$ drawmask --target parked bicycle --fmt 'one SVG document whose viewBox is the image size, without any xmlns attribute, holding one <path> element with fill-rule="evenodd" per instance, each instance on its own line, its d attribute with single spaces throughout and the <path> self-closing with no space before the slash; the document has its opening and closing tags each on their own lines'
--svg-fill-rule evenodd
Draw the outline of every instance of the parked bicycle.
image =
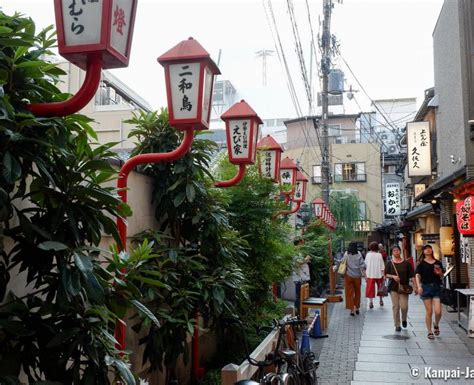
<svg viewBox="0 0 474 385">
<path fill-rule="evenodd" d="M 239 381 L 234 385 L 317 385 L 317 371 L 319 364 L 313 352 L 307 351 L 300 353 L 300 349 L 298 337 L 298 329 L 307 327 L 307 321 L 293 317 L 278 321 L 274 320 L 274 325 L 278 330 L 278 336 L 277 343 L 274 350 L 266 355 L 263 360 L 259 361 L 251 357 L 248 347 L 247 339 L 242 325 L 240 321 L 236 321 L 241 327 L 246 357 L 250 364 L 259 367 L 256 376 L 258 382 L 251 380 L 243 380 Z M 275 368 L 269 372 L 265 370 L 272 366 Z"/>
</svg>

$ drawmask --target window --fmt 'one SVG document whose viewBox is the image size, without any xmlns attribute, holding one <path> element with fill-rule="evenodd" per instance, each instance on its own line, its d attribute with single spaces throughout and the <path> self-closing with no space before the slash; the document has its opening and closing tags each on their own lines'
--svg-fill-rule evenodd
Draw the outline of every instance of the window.
<svg viewBox="0 0 474 385">
<path fill-rule="evenodd" d="M 321 183 L 321 165 L 313 165 L 312 183 L 314 184 L 318 184 Z"/>
<path fill-rule="evenodd" d="M 101 82 L 100 87 L 96 95 L 95 100 L 95 104 L 100 106 L 117 105 L 122 104 L 122 98 L 116 91 L 116 90 L 104 82 Z"/>
<path fill-rule="evenodd" d="M 339 124 L 328 124 L 328 135 L 329 137 L 336 136 L 340 136 L 341 134 L 341 125 Z"/>
<path fill-rule="evenodd" d="M 335 182 L 366 182 L 365 163 L 351 163 L 335 164 Z"/>
<path fill-rule="evenodd" d="M 396 166 L 394 165 L 384 165 L 384 173 L 387 174 L 395 174 L 396 172 Z"/>
<path fill-rule="evenodd" d="M 362 220 L 366 220 L 367 218 L 367 207 L 366 202 L 362 201 L 359 201 L 359 219 Z"/>
</svg>

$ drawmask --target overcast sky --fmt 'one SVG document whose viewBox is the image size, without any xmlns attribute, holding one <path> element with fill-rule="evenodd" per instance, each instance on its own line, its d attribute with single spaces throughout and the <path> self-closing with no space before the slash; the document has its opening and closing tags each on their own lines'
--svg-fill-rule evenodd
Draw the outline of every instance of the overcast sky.
<svg viewBox="0 0 474 385">
<path fill-rule="evenodd" d="M 220 67 L 222 74 L 219 78 L 230 80 L 240 93 L 263 118 L 278 117 L 292 118 L 297 116 L 287 89 L 287 79 L 281 63 L 276 54 L 267 58 L 267 87 L 262 87 L 262 60 L 254 54 L 261 49 L 275 50 L 274 40 L 278 32 L 302 109 L 307 114 L 308 104 L 304 90 L 300 66 L 297 59 L 287 0 L 139 0 L 129 68 L 111 71 L 156 108 L 166 105 L 164 82 L 164 73 L 156 58 L 181 41 L 191 36 L 198 40 L 217 62 L 221 49 Z M 433 86 L 432 34 L 443 0 L 344 0 L 342 5 L 335 0 L 332 23 L 332 31 L 339 40 L 342 56 L 347 62 L 372 99 L 383 99 L 399 97 L 417 97 L 419 106 L 425 89 Z M 309 73 L 311 65 L 311 38 L 306 1 L 309 5 L 315 39 L 319 35 L 322 10 L 322 0 L 288 0 L 294 4 L 294 11 L 305 63 Z M 9 14 L 16 10 L 32 17 L 40 28 L 54 23 L 53 0 L 2 0 L 3 11 Z M 335 65 L 346 73 L 347 83 L 359 90 L 359 87 L 340 58 L 334 60 Z M 361 92 L 357 92 L 356 98 L 365 110 L 370 110 L 370 100 Z M 360 110 L 353 101 L 347 103 L 347 113 Z M 318 90 L 319 84 L 313 55 L 313 80 Z M 270 20 L 271 30 L 269 25 L 270 3 L 272 6 L 277 28 Z M 320 59 L 319 51 L 316 56 Z"/>
</svg>

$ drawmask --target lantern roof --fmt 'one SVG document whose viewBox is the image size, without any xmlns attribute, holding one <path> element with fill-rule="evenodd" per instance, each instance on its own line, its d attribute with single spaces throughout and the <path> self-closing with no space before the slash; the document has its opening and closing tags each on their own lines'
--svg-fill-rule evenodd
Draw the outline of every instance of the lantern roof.
<svg viewBox="0 0 474 385">
<path fill-rule="evenodd" d="M 287 157 L 283 159 L 280 164 L 280 169 L 295 169 L 297 170 L 298 168 L 296 164 L 291 158 Z"/>
<path fill-rule="evenodd" d="M 221 115 L 221 119 L 225 120 L 235 118 L 255 118 L 259 124 L 263 124 L 263 122 L 254 110 L 250 106 L 245 100 L 241 100 L 240 102 L 236 103 L 231 107 L 223 114 Z"/>
<path fill-rule="evenodd" d="M 322 204 L 324 205 L 325 203 L 323 199 L 319 198 L 315 198 L 312 203 L 315 204 Z"/>
<path fill-rule="evenodd" d="M 184 61 L 200 60 L 204 60 L 208 61 L 211 69 L 214 74 L 219 74 L 221 73 L 219 69 L 212 59 L 210 58 L 210 54 L 205 50 L 199 42 L 191 37 L 187 39 L 182 41 L 172 48 L 160 56 L 157 60 L 162 65 L 168 63 Z"/>
<path fill-rule="evenodd" d="M 308 180 L 305 176 L 301 171 L 298 171 L 297 173 L 296 180 L 299 181 L 308 182 Z"/>
<path fill-rule="evenodd" d="M 281 145 L 277 142 L 275 140 L 272 136 L 268 135 L 267 136 L 262 138 L 257 144 L 257 148 L 261 149 L 274 150 L 278 150 L 281 152 L 283 152 Z"/>
</svg>

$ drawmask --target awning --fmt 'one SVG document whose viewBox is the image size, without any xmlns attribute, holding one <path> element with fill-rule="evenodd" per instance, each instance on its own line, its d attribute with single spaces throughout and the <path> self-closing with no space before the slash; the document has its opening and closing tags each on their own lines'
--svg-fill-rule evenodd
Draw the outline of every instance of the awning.
<svg viewBox="0 0 474 385">
<path fill-rule="evenodd" d="M 439 194 L 443 192 L 447 192 L 451 191 L 461 183 L 465 181 L 461 179 L 466 173 L 465 167 L 463 167 L 452 174 L 440 179 L 431 185 L 422 193 L 416 196 L 414 200 L 425 202 L 433 200 Z"/>
<path fill-rule="evenodd" d="M 417 207 L 406 214 L 405 219 L 406 220 L 410 220 L 415 219 L 424 214 L 427 214 L 431 212 L 433 213 L 435 212 L 432 204 L 430 203 L 426 203 L 421 206 Z"/>
</svg>

